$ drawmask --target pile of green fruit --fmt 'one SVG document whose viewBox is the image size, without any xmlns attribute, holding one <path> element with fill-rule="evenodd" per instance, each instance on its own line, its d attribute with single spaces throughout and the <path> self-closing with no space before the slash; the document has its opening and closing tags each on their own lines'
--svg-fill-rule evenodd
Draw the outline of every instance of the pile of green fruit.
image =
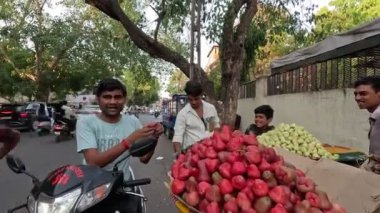
<svg viewBox="0 0 380 213">
<path fill-rule="evenodd" d="M 321 158 L 325 158 L 335 160 L 339 158 L 339 154 L 333 154 L 329 152 L 323 147 L 322 143 L 311 134 L 304 129 L 304 127 L 293 124 L 280 124 L 276 129 L 263 134 L 257 137 L 258 141 L 263 145 L 267 147 L 280 147 L 286 150 L 296 154 L 316 160 Z"/>
</svg>

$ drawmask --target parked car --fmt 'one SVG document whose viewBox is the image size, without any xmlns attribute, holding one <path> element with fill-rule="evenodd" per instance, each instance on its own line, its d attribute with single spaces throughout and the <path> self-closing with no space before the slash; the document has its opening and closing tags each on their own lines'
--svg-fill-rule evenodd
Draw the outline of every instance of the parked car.
<svg viewBox="0 0 380 213">
<path fill-rule="evenodd" d="M 26 110 L 27 105 L 23 104 L 1 104 L 0 107 L 0 123 L 15 129 L 24 130 L 34 130 L 33 125 L 32 116 Z"/>
</svg>

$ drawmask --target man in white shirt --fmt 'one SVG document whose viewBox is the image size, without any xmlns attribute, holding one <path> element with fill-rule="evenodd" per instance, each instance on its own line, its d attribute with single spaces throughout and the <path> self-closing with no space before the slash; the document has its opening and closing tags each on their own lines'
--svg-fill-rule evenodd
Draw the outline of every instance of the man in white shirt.
<svg viewBox="0 0 380 213">
<path fill-rule="evenodd" d="M 175 123 L 174 130 L 173 144 L 175 155 L 177 156 L 192 145 L 207 137 L 211 136 L 211 132 L 220 127 L 220 121 L 215 108 L 212 104 L 202 100 L 202 94 L 203 92 L 201 84 L 195 81 L 188 81 L 185 86 L 185 91 L 187 95 L 188 102 L 185 106 L 177 115 Z"/>
<path fill-rule="evenodd" d="M 367 170 L 375 173 L 380 174 L 380 76 L 368 76 L 356 81 L 354 85 L 355 89 L 354 93 L 356 102 L 357 102 L 360 109 L 366 109 L 370 114 L 369 120 L 370 128 L 368 135 L 369 141 L 369 150 L 370 158 L 368 162 L 363 164 L 363 168 Z"/>
<path fill-rule="evenodd" d="M 62 120 L 62 121 L 67 122 L 70 130 L 71 131 L 75 130 L 76 124 L 76 115 L 74 111 L 71 107 L 67 106 L 67 101 L 62 101 L 62 105 L 61 108 L 63 113 Z"/>
<path fill-rule="evenodd" d="M 75 112 L 74 111 L 71 107 L 67 106 L 67 101 L 62 101 L 62 105 L 61 108 L 64 113 L 63 114 L 63 118 L 70 120 L 75 118 L 76 116 Z"/>
</svg>

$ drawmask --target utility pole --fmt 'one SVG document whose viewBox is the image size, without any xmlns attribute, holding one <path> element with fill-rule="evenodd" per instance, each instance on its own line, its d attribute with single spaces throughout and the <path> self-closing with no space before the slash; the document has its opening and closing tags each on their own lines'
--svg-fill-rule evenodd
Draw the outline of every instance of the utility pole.
<svg viewBox="0 0 380 213">
<path fill-rule="evenodd" d="M 196 68 L 201 66 L 201 17 L 202 7 L 204 3 L 203 0 L 192 0 L 191 7 L 191 37 L 190 44 L 191 48 L 190 63 L 190 80 L 193 80 L 195 77 L 195 72 Z M 197 59 L 195 59 L 195 51 L 197 54 Z"/>
</svg>

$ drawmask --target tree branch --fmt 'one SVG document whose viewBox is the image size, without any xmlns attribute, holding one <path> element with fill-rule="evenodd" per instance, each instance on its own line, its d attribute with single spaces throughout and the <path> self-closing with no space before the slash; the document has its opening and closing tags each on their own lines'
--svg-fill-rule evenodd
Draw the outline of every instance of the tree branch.
<svg viewBox="0 0 380 213">
<path fill-rule="evenodd" d="M 109 2 L 106 0 L 85 0 L 85 3 L 90 5 L 98 9 L 110 17 L 118 21 L 120 21 L 119 17 L 112 11 L 112 6 L 110 6 L 111 2 Z"/>
<path fill-rule="evenodd" d="M 243 51 L 238 45 L 235 38 L 237 36 L 233 29 L 234 29 L 234 24 L 239 12 L 243 6 L 244 3 L 243 0 L 233 0 L 229 5 L 224 18 L 222 43 L 221 48 L 221 57 L 220 55 L 222 66 L 221 72 L 222 76 L 222 80 L 225 79 L 230 78 L 234 71 L 230 68 L 235 62 L 232 58 L 238 58 L 242 55 Z M 242 35 L 237 35 L 240 36 Z"/>
<path fill-rule="evenodd" d="M 97 8 L 115 20 L 120 21 L 123 26 L 127 32 L 134 44 L 140 49 L 144 51 L 154 58 L 159 58 L 164 60 L 173 64 L 177 67 L 188 77 L 190 73 L 190 64 L 187 59 L 178 53 L 169 48 L 163 44 L 155 40 L 145 33 L 135 24 L 129 18 L 120 7 L 118 0 L 85 0 L 86 3 L 91 5 Z M 208 79 L 207 75 L 202 68 L 198 68 L 199 72 L 197 73 L 200 77 L 201 84 L 204 84 L 207 89 L 205 90 L 210 98 L 214 100 L 216 99 L 215 93 L 213 89 L 209 89 L 212 87 L 212 82 Z"/>
<path fill-rule="evenodd" d="M 156 41 L 144 32 L 131 21 L 121 8 L 117 0 L 85 0 L 92 5 L 94 5 L 100 10 L 104 12 L 111 17 L 114 17 L 114 19 L 120 21 L 126 30 L 131 39 L 137 47 L 146 52 L 151 56 L 155 58 L 160 58 L 168 62 L 172 63 L 182 70 L 189 77 L 189 72 L 190 66 L 189 62 L 182 56 L 178 53 L 172 50 L 161 43 Z"/>
<path fill-rule="evenodd" d="M 74 46 L 75 42 L 72 42 L 72 43 L 60 51 L 58 53 L 54 58 L 50 66 L 49 67 L 50 70 L 54 72 L 54 71 L 58 66 L 59 62 L 64 56 L 69 49 Z"/>
<path fill-rule="evenodd" d="M 32 0 L 28 0 L 25 5 L 25 9 L 24 9 L 22 17 L 17 27 L 21 27 L 20 28 L 24 26 L 26 17 L 30 11 L 29 10 Z"/>
<path fill-rule="evenodd" d="M 12 68 L 18 72 L 19 70 L 11 59 L 8 55 L 6 50 L 4 46 L 5 45 L 1 45 L 0 49 L 0 53 L 3 54 L 5 61 L 9 63 L 12 67 Z"/>
<path fill-rule="evenodd" d="M 241 22 L 238 24 L 236 32 L 237 38 L 243 35 L 245 40 L 245 36 L 247 32 L 247 30 L 253 18 L 257 11 L 257 0 L 247 0 L 246 4 L 246 8 L 244 12 L 241 17 Z"/>
<path fill-rule="evenodd" d="M 231 29 L 235 28 L 234 27 L 235 20 L 239 11 L 243 4 L 242 0 L 234 0 L 228 7 L 228 8 L 224 17 L 223 32 L 223 37 L 222 41 L 223 47 L 221 48 L 225 49 L 229 47 L 227 46 L 225 48 L 225 45 L 233 44 L 234 33 Z"/>
<path fill-rule="evenodd" d="M 167 1 L 163 0 L 162 0 L 161 5 L 162 10 L 159 14 L 157 10 L 154 11 L 158 14 L 156 15 L 158 15 L 156 28 L 154 34 L 154 40 L 157 41 L 157 39 L 159 28 L 166 13 L 165 6 L 165 2 Z"/>
<path fill-rule="evenodd" d="M 279 1 L 278 4 L 279 2 L 279 6 L 283 7 L 281 8 L 284 9 L 286 13 L 290 16 L 292 16 L 291 12 L 290 12 L 283 2 Z"/>
<path fill-rule="evenodd" d="M 43 8 L 47 1 L 48 0 L 44 0 L 41 5 L 40 11 L 41 9 L 41 12 Z"/>
<path fill-rule="evenodd" d="M 157 9 L 156 11 L 156 7 L 155 9 L 152 5 L 149 5 L 154 12 L 158 15 L 159 15 L 159 13 Z"/>
<path fill-rule="evenodd" d="M 120 7 L 117 0 L 85 0 L 92 5 L 94 5 L 100 10 L 104 12 L 111 17 L 121 22 L 124 27 L 128 33 L 131 39 L 137 47 L 146 52 L 151 56 L 155 58 L 160 58 L 171 63 L 172 63 L 182 70 L 189 77 L 189 72 L 190 66 L 189 62 L 182 56 L 178 53 L 172 50 L 161 43 L 153 39 L 136 26 L 123 11 Z"/>
</svg>

